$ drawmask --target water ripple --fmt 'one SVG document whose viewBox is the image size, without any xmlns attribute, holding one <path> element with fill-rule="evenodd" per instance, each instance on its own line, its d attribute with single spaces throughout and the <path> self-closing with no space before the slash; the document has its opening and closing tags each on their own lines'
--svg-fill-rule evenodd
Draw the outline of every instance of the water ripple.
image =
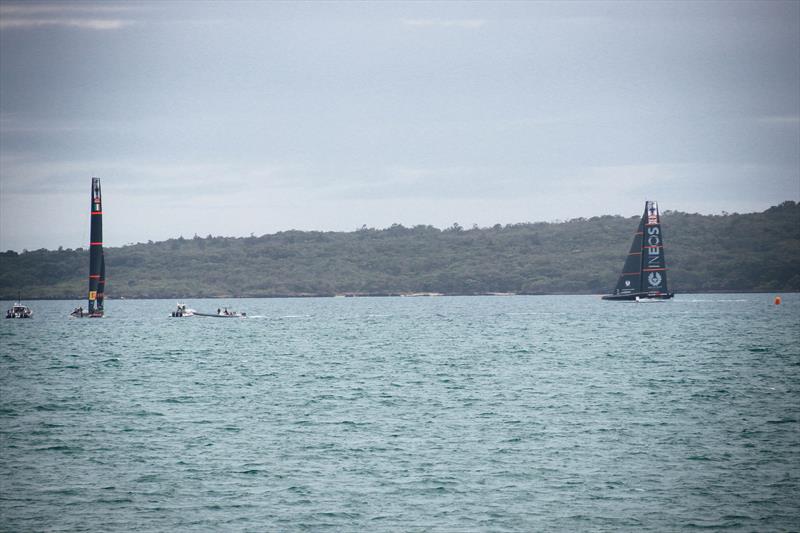
<svg viewBox="0 0 800 533">
<path fill-rule="evenodd" d="M 173 301 L 110 301 L 105 321 L 66 320 L 73 302 L 37 302 L 35 320 L 0 322 L 0 530 L 162 531 L 556 531 L 795 530 L 800 522 L 800 425 L 797 406 L 800 381 L 800 295 L 787 295 L 781 307 L 771 305 L 771 295 L 694 296 L 655 305 L 614 304 L 590 297 L 379 298 L 241 300 L 232 305 L 262 319 L 231 321 L 163 318 Z M 192 302 L 195 308 L 217 308 L 216 301 Z"/>
</svg>

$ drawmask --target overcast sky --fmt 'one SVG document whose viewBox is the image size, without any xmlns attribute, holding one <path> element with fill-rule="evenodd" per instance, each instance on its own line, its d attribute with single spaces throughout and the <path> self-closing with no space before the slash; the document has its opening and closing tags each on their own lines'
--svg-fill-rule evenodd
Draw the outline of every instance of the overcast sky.
<svg viewBox="0 0 800 533">
<path fill-rule="evenodd" d="M 658 200 L 662 209 L 707 213 L 760 211 L 785 200 L 800 200 L 800 2 L 397 2 L 346 3 L 342 2 L 160 2 L 0 3 L 0 249 L 79 247 L 88 244 L 90 177 L 102 178 L 106 245 L 195 235 L 249 236 L 291 229 L 352 230 L 362 226 L 385 227 L 393 223 L 473 226 L 641 212 L 645 198 Z"/>
</svg>

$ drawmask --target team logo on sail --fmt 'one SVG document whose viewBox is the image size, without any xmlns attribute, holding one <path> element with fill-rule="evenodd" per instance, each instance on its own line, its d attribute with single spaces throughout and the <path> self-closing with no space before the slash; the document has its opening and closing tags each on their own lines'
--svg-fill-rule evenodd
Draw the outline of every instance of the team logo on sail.
<svg viewBox="0 0 800 533">
<path fill-rule="evenodd" d="M 652 287 L 656 287 L 660 286 L 662 279 L 662 277 L 660 273 L 656 272 L 651 272 L 648 276 L 648 281 L 650 286 Z"/>
</svg>

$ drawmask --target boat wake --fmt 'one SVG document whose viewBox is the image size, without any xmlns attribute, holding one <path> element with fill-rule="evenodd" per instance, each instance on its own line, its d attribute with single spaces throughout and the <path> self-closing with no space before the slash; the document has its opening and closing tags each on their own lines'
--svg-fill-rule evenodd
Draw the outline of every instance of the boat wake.
<svg viewBox="0 0 800 533">
<path fill-rule="evenodd" d="M 750 300 L 744 299 L 694 299 L 688 300 L 684 299 L 680 299 L 675 302 L 684 303 L 740 303 L 747 302 Z"/>
</svg>

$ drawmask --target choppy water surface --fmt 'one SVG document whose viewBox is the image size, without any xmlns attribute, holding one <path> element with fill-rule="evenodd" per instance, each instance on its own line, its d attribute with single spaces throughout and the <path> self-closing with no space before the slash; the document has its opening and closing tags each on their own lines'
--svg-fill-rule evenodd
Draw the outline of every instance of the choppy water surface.
<svg viewBox="0 0 800 533">
<path fill-rule="evenodd" d="M 675 530 L 709 528 L 749 531 L 796 530 L 800 521 L 800 296 L 785 294 L 783 306 L 772 305 L 772 295 L 679 295 L 674 301 L 649 304 L 602 302 L 596 297 L 477 297 L 188 301 L 192 308 L 211 311 L 223 304 L 249 312 L 249 319 L 166 318 L 175 301 L 109 301 L 104 320 L 68 319 L 73 302 L 32 302 L 35 319 L 0 321 L 0 530 L 174 531 L 179 530 L 271 531 L 313 530 L 396 531 Z"/>
</svg>

